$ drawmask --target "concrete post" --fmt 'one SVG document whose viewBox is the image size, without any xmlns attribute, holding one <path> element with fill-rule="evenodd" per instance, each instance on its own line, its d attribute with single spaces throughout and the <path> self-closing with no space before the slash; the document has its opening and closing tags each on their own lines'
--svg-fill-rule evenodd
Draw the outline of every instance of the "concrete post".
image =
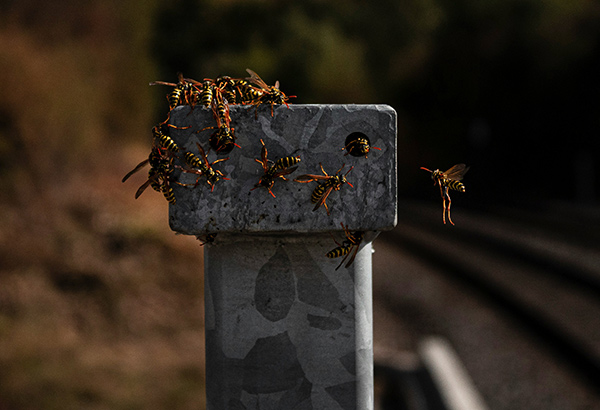
<svg viewBox="0 0 600 410">
<path fill-rule="evenodd" d="M 213 192 L 201 177 L 197 187 L 174 186 L 176 203 L 170 206 L 170 226 L 177 232 L 192 235 L 219 234 L 205 249 L 206 357 L 207 402 L 209 410 L 242 409 L 352 409 L 369 410 L 373 408 L 371 242 L 380 230 L 391 229 L 396 223 L 396 113 L 391 107 L 383 105 L 295 105 L 275 107 L 273 118 L 269 106 L 260 107 L 256 118 L 254 106 L 230 106 L 231 123 L 240 146 L 226 155 L 207 154 L 210 162 L 227 156 L 229 160 L 214 165 L 229 179 L 216 182 Z M 197 142 L 208 150 L 208 139 L 213 130 L 198 131 L 215 123 L 208 109 L 181 106 L 171 112 L 171 136 L 180 147 L 198 154 Z M 319 162 L 330 176 L 346 163 L 342 173 L 355 166 L 346 178 L 354 187 L 345 184 L 327 198 L 330 216 L 323 206 L 314 211 L 310 196 L 318 182 L 299 183 L 292 180 L 303 174 L 321 174 Z M 275 198 L 263 187 L 250 191 L 265 171 L 254 159 L 261 159 L 261 139 L 265 142 L 270 160 L 292 155 L 302 157 L 297 170 L 284 180 L 278 179 L 272 189 Z M 340 223 L 355 231 L 364 231 L 365 235 L 353 264 L 336 269 L 341 259 L 328 259 L 325 253 L 337 247 L 332 235 L 341 243 L 345 238 Z M 382 149 L 370 151 L 368 157 L 345 155 L 346 137 L 358 132 L 369 138 L 371 145 Z M 197 176 L 177 170 L 172 177 L 184 183 L 194 182 Z"/>
</svg>

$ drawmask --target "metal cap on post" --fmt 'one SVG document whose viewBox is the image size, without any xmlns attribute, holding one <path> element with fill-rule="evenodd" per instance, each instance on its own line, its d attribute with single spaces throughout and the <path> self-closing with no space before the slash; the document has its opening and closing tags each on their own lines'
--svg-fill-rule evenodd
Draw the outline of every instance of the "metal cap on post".
<svg viewBox="0 0 600 410">
<path fill-rule="evenodd" d="M 219 158 L 230 158 L 213 166 L 230 179 L 217 181 L 213 190 L 200 177 L 199 185 L 194 187 L 198 175 L 176 168 L 172 178 L 189 186 L 173 185 L 176 202 L 170 206 L 170 226 L 176 232 L 203 237 L 217 233 L 213 243 L 205 247 L 205 273 L 207 401 L 209 410 L 232 409 L 373 409 L 371 242 L 379 231 L 393 228 L 396 223 L 396 112 L 388 105 L 302 105 L 276 106 L 271 117 L 271 106 L 258 107 L 245 106 L 230 106 L 231 123 L 239 146 L 226 155 L 207 154 L 211 163 Z M 171 136 L 182 149 L 198 154 L 197 143 L 208 151 L 208 139 L 215 129 L 204 129 L 214 124 L 211 110 L 181 106 L 170 112 Z M 300 157 L 298 169 L 274 183 L 271 194 L 263 186 L 252 191 L 265 171 L 255 159 L 261 159 L 262 140 L 267 148 L 269 161 L 289 156 Z M 301 183 L 292 180 L 303 174 L 322 174 L 320 163 L 327 175 L 346 174 L 351 186 L 346 184 L 330 194 L 326 201 L 329 212 L 322 206 L 315 210 L 310 197 L 319 182 Z M 338 268 L 340 259 L 329 259 L 325 254 L 338 246 L 345 238 L 341 223 L 351 231 L 364 231 L 364 237 L 352 264 Z M 357 135 L 367 138 L 374 148 L 367 157 L 348 155 L 348 142 Z"/>
</svg>

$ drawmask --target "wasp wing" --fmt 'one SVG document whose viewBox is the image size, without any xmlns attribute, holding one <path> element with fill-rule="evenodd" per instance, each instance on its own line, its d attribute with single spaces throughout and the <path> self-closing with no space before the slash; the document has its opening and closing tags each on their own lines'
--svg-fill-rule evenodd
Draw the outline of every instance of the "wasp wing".
<svg viewBox="0 0 600 410">
<path fill-rule="evenodd" d="M 452 167 L 446 171 L 444 173 L 446 178 L 459 181 L 463 179 L 464 176 L 469 169 L 471 167 L 468 167 L 464 164 L 457 164 Z"/>
<path fill-rule="evenodd" d="M 123 177 L 122 182 L 124 182 L 132 175 L 146 165 L 149 161 L 149 159 L 146 159 L 138 164 L 134 169 L 129 172 Z"/>
<path fill-rule="evenodd" d="M 331 178 L 331 176 L 320 175 L 312 174 L 306 174 L 298 177 L 294 179 L 295 182 L 299 182 L 304 183 L 311 182 L 317 180 L 326 180 Z"/>
<path fill-rule="evenodd" d="M 273 178 L 282 177 L 285 175 L 287 175 L 295 171 L 298 167 L 296 166 L 294 167 L 288 168 L 278 172 L 277 171 L 274 175 L 273 173 Z"/>
<path fill-rule="evenodd" d="M 327 189 L 323 194 L 313 209 L 313 212 L 317 210 L 321 205 L 325 204 L 325 202 L 327 198 L 333 190 L 335 188 L 332 186 L 330 187 L 327 188 Z M 329 215 L 329 210 L 328 213 Z"/>
<path fill-rule="evenodd" d="M 246 79 L 253 83 L 259 87 L 264 91 L 268 91 L 270 88 L 262 79 L 260 76 L 250 69 L 247 68 L 246 70 L 250 75 L 251 76 Z"/>
<path fill-rule="evenodd" d="M 157 85 L 165 85 L 175 87 L 179 84 L 177 84 L 169 82 L 158 81 L 154 81 L 149 83 L 150 86 Z"/>
<path fill-rule="evenodd" d="M 158 180 L 160 174 L 156 174 L 146 180 L 137 190 L 135 195 L 135 199 L 139 198 L 141 195 L 146 189 L 150 184 Z"/>
<path fill-rule="evenodd" d="M 357 245 L 353 245 L 354 249 L 354 250 L 351 257 L 345 266 L 347 268 L 352 264 L 356 256 L 359 249 L 359 244 L 355 244 Z"/>
</svg>

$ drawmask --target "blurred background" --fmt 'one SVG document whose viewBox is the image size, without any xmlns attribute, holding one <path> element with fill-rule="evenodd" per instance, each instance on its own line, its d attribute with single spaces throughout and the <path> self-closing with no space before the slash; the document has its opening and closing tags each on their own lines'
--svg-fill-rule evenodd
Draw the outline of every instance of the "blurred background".
<svg viewBox="0 0 600 410">
<path fill-rule="evenodd" d="M 194 238 L 174 235 L 168 226 L 167 203 L 161 195 L 150 190 L 134 201 L 134 193 L 144 180 L 143 171 L 123 184 L 120 179 L 149 154 L 152 126 L 166 117 L 168 87 L 147 85 L 154 80 L 176 82 L 176 72 L 195 79 L 225 75 L 244 77 L 249 66 L 271 85 L 278 79 L 285 94 L 298 96 L 292 103 L 389 103 L 398 112 L 399 229 L 380 237 L 382 251 L 375 256 L 375 299 L 387 303 L 376 308 L 376 338 L 398 350 L 411 350 L 419 333 L 441 333 L 451 339 L 472 373 L 491 374 L 479 359 L 467 356 L 480 341 L 450 334 L 432 322 L 445 312 L 426 305 L 438 292 L 446 298 L 446 308 L 465 296 L 423 280 L 429 274 L 454 286 L 477 282 L 451 256 L 467 256 L 494 251 L 500 259 L 530 257 L 527 246 L 543 250 L 532 264 L 539 270 L 567 244 L 566 259 L 577 249 L 586 255 L 578 260 L 597 261 L 600 183 L 600 4 L 591 0 L 419 0 L 341 1 L 77 0 L 3 0 L 0 9 L 0 410 L 51 409 L 204 409 L 204 359 L 202 249 Z M 592 408 L 599 397 L 589 383 L 576 381 L 598 373 L 598 340 L 596 323 L 586 321 L 589 339 L 557 348 L 591 353 L 579 361 L 560 360 L 568 369 L 563 374 L 575 403 L 561 401 L 553 383 L 532 377 L 537 361 L 526 369 L 506 368 L 497 380 L 526 380 L 517 386 L 476 383 L 491 408 L 572 408 Z M 453 194 L 455 232 L 442 225 L 439 193 L 420 166 L 445 170 L 458 162 L 472 166 L 464 181 L 468 192 Z M 494 299 L 491 316 L 505 315 L 508 302 L 482 285 L 472 290 L 478 302 L 465 311 L 490 310 L 486 300 Z M 570 264 L 564 271 L 589 274 L 580 289 L 597 286 L 597 264 L 587 270 Z M 410 262 L 405 274 L 385 271 L 393 257 Z M 464 239 L 464 247 L 448 248 L 449 260 L 432 251 L 436 240 L 446 240 L 435 251 L 456 243 Z M 551 323 L 535 340 L 559 338 L 562 330 Z M 591 294 L 589 308 L 578 312 L 597 312 L 598 293 Z M 404 283 L 395 294 L 378 295 L 391 287 L 384 283 Z M 489 248 L 465 250 L 484 237 Z M 515 352 L 506 352 L 502 363 L 520 361 Z M 594 364 L 581 374 L 572 369 L 585 362 Z M 519 233 L 519 237 L 490 237 L 490 230 L 497 234 Z M 399 331 L 394 338 L 380 330 L 384 326 Z M 421 226 L 401 225 L 409 218 Z M 493 357 L 494 349 L 481 354 Z"/>
</svg>

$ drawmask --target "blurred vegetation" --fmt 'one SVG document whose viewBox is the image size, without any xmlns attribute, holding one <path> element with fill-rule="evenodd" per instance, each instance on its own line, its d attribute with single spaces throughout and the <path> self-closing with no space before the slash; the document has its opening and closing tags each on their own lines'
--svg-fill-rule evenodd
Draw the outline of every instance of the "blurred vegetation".
<svg viewBox="0 0 600 410">
<path fill-rule="evenodd" d="M 367 2 L 331 0 L 285 1 L 101 0 L 40 2 L 36 0 L 8 0 L 0 4 L 0 247 L 0 409 L 81 409 L 194 408 L 203 407 L 203 341 L 201 253 L 194 239 L 176 236 L 168 229 L 165 199 L 150 191 L 135 202 L 133 195 L 144 174 L 121 185 L 120 178 L 148 154 L 151 127 L 166 115 L 165 87 L 147 87 L 151 80 L 175 81 L 178 70 L 195 79 L 220 75 L 245 76 L 245 67 L 253 68 L 271 85 L 278 79 L 285 93 L 298 95 L 294 103 L 386 103 L 398 110 L 400 196 L 436 197 L 428 176 L 417 167 L 445 168 L 462 161 L 473 166 L 466 179 L 468 203 L 480 203 L 499 198 L 506 200 L 522 197 L 599 200 L 600 79 L 600 4 L 591 0 L 420 0 Z"/>
<path fill-rule="evenodd" d="M 460 161 L 472 165 L 469 184 L 481 194 L 479 200 L 518 197 L 597 200 L 600 187 L 599 100 L 600 83 L 596 74 L 600 68 L 600 6 L 594 1 L 507 0 L 503 1 L 384 0 L 368 4 L 360 1 L 230 1 L 226 2 L 181 0 L 160 5 L 151 50 L 161 76 L 172 79 L 177 71 L 210 78 L 223 74 L 243 77 L 246 66 L 252 68 L 272 84 L 278 78 L 285 92 L 298 95 L 297 103 L 384 103 L 392 105 L 399 113 L 399 178 L 401 195 L 424 195 L 423 175 L 419 175 L 419 166 L 447 168 Z M 580 172 L 581 153 L 594 166 Z M 578 194 L 576 184 L 588 184 L 587 196 Z"/>
</svg>

